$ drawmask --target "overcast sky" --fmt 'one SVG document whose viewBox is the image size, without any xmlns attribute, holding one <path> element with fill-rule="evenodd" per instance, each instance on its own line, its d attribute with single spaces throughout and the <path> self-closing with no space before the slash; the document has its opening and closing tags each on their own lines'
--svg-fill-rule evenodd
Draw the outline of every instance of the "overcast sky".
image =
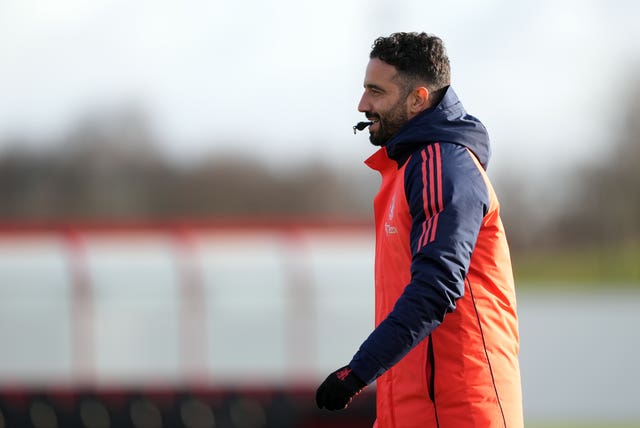
<svg viewBox="0 0 640 428">
<path fill-rule="evenodd" d="M 81 115 L 134 103 L 147 111 L 163 148 L 177 158 L 194 158 L 212 150 L 234 150 L 274 161 L 318 157 L 356 165 L 373 152 L 365 132 L 354 137 L 350 127 L 363 117 L 356 110 L 370 47 L 376 37 L 398 31 L 428 31 L 444 38 L 452 64 L 453 84 L 467 110 L 485 122 L 493 141 L 493 168 L 516 171 L 524 165 L 540 165 L 542 170 L 572 163 L 605 150 L 622 110 L 627 80 L 640 71 L 640 2 L 631 0 L 508 1 L 504 0 L 430 1 L 335 0 L 315 1 L 288 0 L 262 1 L 224 0 L 195 1 L 127 0 L 0 0 L 0 141 L 19 134 L 42 142 L 64 134 Z"/>
</svg>

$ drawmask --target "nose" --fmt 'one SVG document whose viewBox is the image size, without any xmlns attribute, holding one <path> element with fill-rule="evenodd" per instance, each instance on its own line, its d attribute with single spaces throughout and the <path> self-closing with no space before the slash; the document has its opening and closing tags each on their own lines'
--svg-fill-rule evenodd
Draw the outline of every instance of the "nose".
<svg viewBox="0 0 640 428">
<path fill-rule="evenodd" d="M 361 97 L 360 101 L 358 105 L 358 111 L 363 113 L 369 111 L 371 111 L 371 106 L 368 99 L 366 92 L 361 96 Z"/>
</svg>

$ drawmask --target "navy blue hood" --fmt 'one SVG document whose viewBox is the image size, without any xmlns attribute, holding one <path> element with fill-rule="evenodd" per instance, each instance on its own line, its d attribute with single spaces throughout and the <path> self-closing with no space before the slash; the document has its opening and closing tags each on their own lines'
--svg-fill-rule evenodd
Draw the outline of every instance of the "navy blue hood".
<svg viewBox="0 0 640 428">
<path fill-rule="evenodd" d="M 476 118 L 468 114 L 452 88 L 448 87 L 444 96 L 438 104 L 420 113 L 405 124 L 385 145 L 388 155 L 402 165 L 415 150 L 430 142 L 448 142 L 465 146 L 473 152 L 486 171 L 490 156 L 490 145 L 488 133 L 483 124 Z"/>
</svg>

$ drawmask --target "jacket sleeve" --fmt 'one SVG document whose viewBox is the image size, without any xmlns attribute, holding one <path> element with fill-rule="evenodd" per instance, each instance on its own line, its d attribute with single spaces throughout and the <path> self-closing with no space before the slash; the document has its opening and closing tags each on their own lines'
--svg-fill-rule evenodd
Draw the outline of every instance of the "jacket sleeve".
<svg viewBox="0 0 640 428">
<path fill-rule="evenodd" d="M 455 310 L 457 300 L 463 296 L 465 279 L 482 221 L 489 207 L 489 194 L 484 180 L 469 151 L 464 146 L 442 143 L 434 143 L 417 152 L 409 159 L 405 172 L 405 190 L 411 216 L 410 244 L 412 257 L 411 266 L 411 281 L 405 288 L 392 310 L 364 342 L 350 363 L 351 368 L 360 379 L 369 384 L 395 364 L 442 323 L 446 314 Z"/>
</svg>

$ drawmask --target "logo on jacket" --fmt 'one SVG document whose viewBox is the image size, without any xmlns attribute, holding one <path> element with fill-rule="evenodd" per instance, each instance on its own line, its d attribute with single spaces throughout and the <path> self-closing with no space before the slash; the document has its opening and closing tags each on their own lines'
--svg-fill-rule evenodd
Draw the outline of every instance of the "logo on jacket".
<svg viewBox="0 0 640 428">
<path fill-rule="evenodd" d="M 398 232 L 397 228 L 396 227 L 389 224 L 390 223 L 385 223 L 384 228 L 385 226 L 385 231 L 387 236 L 393 234 L 397 234 Z"/>
<path fill-rule="evenodd" d="M 395 208 L 396 196 L 395 193 L 392 197 L 387 217 L 387 221 L 384 226 L 385 228 L 386 235 L 397 234 L 398 232 L 397 228 L 394 226 L 392 224 L 394 218 Z"/>
</svg>

